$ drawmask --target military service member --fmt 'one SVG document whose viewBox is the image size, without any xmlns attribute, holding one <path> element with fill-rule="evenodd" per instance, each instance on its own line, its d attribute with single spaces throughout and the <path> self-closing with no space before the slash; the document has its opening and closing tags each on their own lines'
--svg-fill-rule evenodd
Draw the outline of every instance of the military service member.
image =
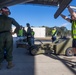
<svg viewBox="0 0 76 75">
<path fill-rule="evenodd" d="M 13 48 L 13 40 L 11 31 L 12 25 L 13 23 L 14 27 L 15 25 L 17 29 L 18 28 L 19 30 L 20 26 L 13 18 L 7 16 L 11 14 L 10 10 L 6 7 L 2 7 L 4 8 L 1 8 L 0 13 L 1 14 L 0 17 L 0 68 L 1 70 L 2 66 L 1 64 L 4 59 L 4 44 L 6 48 L 6 60 L 8 63 L 7 68 L 9 69 L 13 67 L 14 66 L 12 62 L 12 58 L 13 58 L 12 54 Z M 5 44 L 5 42 L 6 42 L 6 43 Z"/>
</svg>

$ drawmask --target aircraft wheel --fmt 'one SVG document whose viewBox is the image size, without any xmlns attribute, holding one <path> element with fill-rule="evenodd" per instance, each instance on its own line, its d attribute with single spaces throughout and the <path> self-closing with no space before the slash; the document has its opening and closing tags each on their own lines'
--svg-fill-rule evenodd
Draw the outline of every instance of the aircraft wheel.
<svg viewBox="0 0 76 75">
<path fill-rule="evenodd" d="M 66 53 L 67 56 L 73 56 L 74 54 L 72 50 L 72 47 L 68 47 L 70 48 L 67 48 Z"/>
</svg>

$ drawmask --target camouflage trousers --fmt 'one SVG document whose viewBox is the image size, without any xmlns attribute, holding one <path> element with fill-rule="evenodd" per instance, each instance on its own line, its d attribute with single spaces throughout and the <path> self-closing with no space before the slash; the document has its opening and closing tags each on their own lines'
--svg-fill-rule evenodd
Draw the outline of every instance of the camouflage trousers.
<svg viewBox="0 0 76 75">
<path fill-rule="evenodd" d="M 10 32 L 6 32 L 4 33 L 0 33 L 0 64 L 4 59 L 4 50 L 6 50 L 6 58 L 7 62 L 12 61 L 12 57 L 13 45 L 13 40 L 12 36 Z"/>
</svg>

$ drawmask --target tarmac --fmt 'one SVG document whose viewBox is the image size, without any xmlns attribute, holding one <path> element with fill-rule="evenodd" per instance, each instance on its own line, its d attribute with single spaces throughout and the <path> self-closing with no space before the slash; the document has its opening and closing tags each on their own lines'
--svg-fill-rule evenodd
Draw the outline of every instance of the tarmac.
<svg viewBox="0 0 76 75">
<path fill-rule="evenodd" d="M 5 59 L 2 64 L 2 69 L 0 71 L 0 75 L 76 75 L 76 67 L 73 68 L 72 65 L 76 64 L 76 56 L 71 56 L 69 57 L 60 55 L 46 54 L 42 54 L 34 56 L 29 55 L 27 50 L 23 48 L 16 48 L 16 41 L 15 43 L 16 39 L 14 39 L 13 52 L 13 62 L 15 66 L 11 69 L 7 69 L 7 67 L 6 69 L 7 63 Z"/>
</svg>

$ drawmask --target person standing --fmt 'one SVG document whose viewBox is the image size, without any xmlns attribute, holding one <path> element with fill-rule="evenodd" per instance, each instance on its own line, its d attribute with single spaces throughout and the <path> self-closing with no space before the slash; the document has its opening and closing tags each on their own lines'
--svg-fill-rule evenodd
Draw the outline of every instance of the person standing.
<svg viewBox="0 0 76 75">
<path fill-rule="evenodd" d="M 16 33 L 17 35 L 17 37 L 19 37 L 23 36 L 23 29 L 22 28 L 24 27 L 20 26 L 20 29 L 15 28 L 14 32 L 11 33 L 14 34 Z"/>
<path fill-rule="evenodd" d="M 23 27 L 21 25 L 18 33 L 18 37 L 22 37 L 23 35 Z"/>
<path fill-rule="evenodd" d="M 66 16 L 62 14 L 60 16 L 64 19 L 71 23 L 72 25 L 71 24 L 72 31 L 71 29 L 72 34 L 72 38 L 73 38 L 72 44 L 74 55 L 76 55 L 76 12 L 72 10 L 74 9 L 70 8 L 70 6 L 69 6 L 67 7 L 71 17 L 69 18 Z"/>
<path fill-rule="evenodd" d="M 27 36 L 27 33 L 24 26 L 23 29 L 23 35 L 24 37 Z"/>
<path fill-rule="evenodd" d="M 12 54 L 13 48 L 13 39 L 11 31 L 12 25 L 13 23 L 14 27 L 15 25 L 18 30 L 20 27 L 20 25 L 15 21 L 16 20 L 10 17 L 8 17 L 11 13 L 9 9 L 7 7 L 3 7 L 2 9 L 1 7 L 0 14 L 1 12 L 0 19 L 0 70 L 2 67 L 2 65 L 1 65 L 4 59 L 4 45 L 6 48 L 6 60 L 8 63 L 7 68 L 9 69 L 13 67 L 14 66 L 12 62 L 13 58 Z"/>
<path fill-rule="evenodd" d="M 34 44 L 34 39 L 35 31 L 34 33 L 33 29 L 31 29 L 31 46 L 35 45 Z"/>
<path fill-rule="evenodd" d="M 26 24 L 27 28 L 27 41 L 29 46 L 31 46 L 31 28 L 29 23 Z"/>
<path fill-rule="evenodd" d="M 52 42 L 54 42 L 55 41 L 57 36 L 57 32 L 56 28 L 53 28 L 52 33 Z"/>
</svg>

